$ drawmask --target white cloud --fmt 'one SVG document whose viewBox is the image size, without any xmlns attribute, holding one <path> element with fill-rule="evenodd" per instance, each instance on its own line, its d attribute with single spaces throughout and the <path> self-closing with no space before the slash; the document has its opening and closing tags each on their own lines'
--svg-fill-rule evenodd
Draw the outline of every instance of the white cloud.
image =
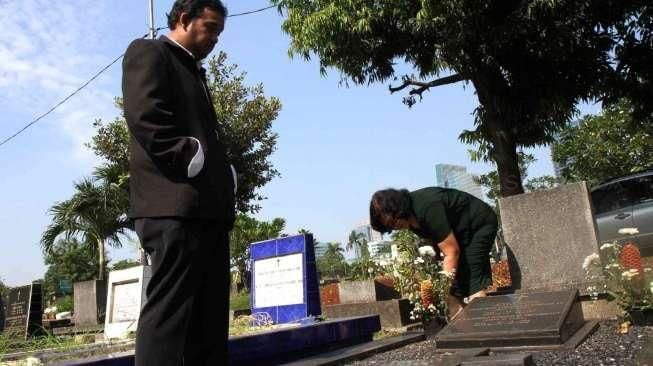
<svg viewBox="0 0 653 366">
<path fill-rule="evenodd" d="M 0 42 L 0 110 L 3 106 L 22 111 L 34 118 L 48 110 L 79 87 L 100 69 L 116 57 L 103 52 L 103 37 L 112 30 L 105 14 L 111 2 L 72 0 L 0 0 L 0 19 L 3 29 Z M 84 164 L 92 164 L 96 159 L 84 145 L 93 134 L 92 123 L 96 118 L 111 119 L 117 115 L 113 102 L 114 93 L 109 90 L 116 90 L 120 82 L 119 78 L 109 77 L 104 74 L 34 127 L 53 129 L 56 138 L 62 138 L 70 143 L 70 151 L 64 152 Z M 9 121 L 3 122 L 3 132 L 13 132 L 29 121 L 17 121 L 9 116 Z"/>
</svg>

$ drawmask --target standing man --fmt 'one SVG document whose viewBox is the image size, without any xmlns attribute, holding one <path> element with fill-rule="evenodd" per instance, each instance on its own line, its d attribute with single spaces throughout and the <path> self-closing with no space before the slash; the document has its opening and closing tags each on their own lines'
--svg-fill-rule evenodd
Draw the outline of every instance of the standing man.
<svg viewBox="0 0 653 366">
<path fill-rule="evenodd" d="M 136 365 L 216 365 L 226 361 L 228 325 L 229 257 L 228 233 L 232 229 L 235 216 L 235 171 L 228 161 L 220 127 L 218 123 L 200 62 L 212 51 L 224 27 L 227 10 L 219 0 L 176 0 L 168 16 L 169 34 L 156 40 L 135 39 L 126 51 L 123 63 L 123 85 L 124 111 L 131 135 L 130 184 L 131 218 L 135 220 L 135 228 L 144 250 L 151 256 L 152 276 L 146 291 L 147 301 L 140 314 L 136 342 Z"/>
</svg>

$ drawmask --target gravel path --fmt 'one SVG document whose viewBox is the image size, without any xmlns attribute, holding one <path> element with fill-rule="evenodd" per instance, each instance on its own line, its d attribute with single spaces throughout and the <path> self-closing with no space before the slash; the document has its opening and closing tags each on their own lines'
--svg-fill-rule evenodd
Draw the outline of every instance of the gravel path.
<svg viewBox="0 0 653 366">
<path fill-rule="evenodd" d="M 643 366 L 647 364 L 653 366 L 653 327 L 631 327 L 627 334 L 621 334 L 617 332 L 618 323 L 614 321 L 607 321 L 601 323 L 599 328 L 574 351 L 542 352 L 532 353 L 537 366 L 564 365 L 574 365 L 602 366 L 615 365 L 636 365 Z M 434 365 L 439 358 L 435 351 L 435 339 L 431 337 L 425 341 L 408 345 L 401 348 L 378 354 L 363 360 L 354 362 L 348 365 Z"/>
</svg>

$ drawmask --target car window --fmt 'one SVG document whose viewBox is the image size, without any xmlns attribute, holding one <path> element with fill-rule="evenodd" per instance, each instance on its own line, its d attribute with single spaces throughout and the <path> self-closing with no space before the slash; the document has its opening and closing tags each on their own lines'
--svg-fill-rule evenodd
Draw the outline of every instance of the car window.
<svg viewBox="0 0 653 366">
<path fill-rule="evenodd" d="M 627 192 L 624 188 L 622 182 L 615 182 L 617 183 L 610 184 L 595 190 L 591 194 L 592 200 L 596 213 L 599 214 L 620 209 L 631 204 Z"/>
<path fill-rule="evenodd" d="M 632 198 L 635 204 L 640 203 L 653 201 L 653 175 L 647 176 L 639 177 L 633 180 L 634 182 L 632 192 Z"/>
</svg>

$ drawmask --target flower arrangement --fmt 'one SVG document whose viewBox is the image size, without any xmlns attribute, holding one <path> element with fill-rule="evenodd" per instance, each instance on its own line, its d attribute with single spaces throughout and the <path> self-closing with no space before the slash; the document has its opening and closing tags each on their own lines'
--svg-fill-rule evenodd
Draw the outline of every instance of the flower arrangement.
<svg viewBox="0 0 653 366">
<path fill-rule="evenodd" d="M 449 291 L 450 281 L 442 272 L 441 262 L 432 257 L 436 253 L 432 247 L 424 247 L 418 248 L 419 239 L 412 233 L 408 231 L 399 231 L 392 235 L 400 256 L 392 264 L 392 275 L 396 289 L 400 292 L 402 296 L 408 298 L 412 307 L 410 314 L 410 320 L 420 320 L 424 323 L 428 323 L 434 320 L 444 320 L 447 313 L 446 304 L 446 297 Z"/>
<path fill-rule="evenodd" d="M 637 247 L 633 243 L 620 244 L 615 242 L 602 244 L 598 254 L 594 253 L 585 258 L 582 266 L 586 274 L 586 279 L 589 283 L 588 290 L 591 296 L 596 297 L 602 293 L 606 293 L 617 300 L 625 319 L 630 318 L 630 312 L 635 309 L 653 309 L 653 270 L 642 265 L 641 256 Z"/>
</svg>

